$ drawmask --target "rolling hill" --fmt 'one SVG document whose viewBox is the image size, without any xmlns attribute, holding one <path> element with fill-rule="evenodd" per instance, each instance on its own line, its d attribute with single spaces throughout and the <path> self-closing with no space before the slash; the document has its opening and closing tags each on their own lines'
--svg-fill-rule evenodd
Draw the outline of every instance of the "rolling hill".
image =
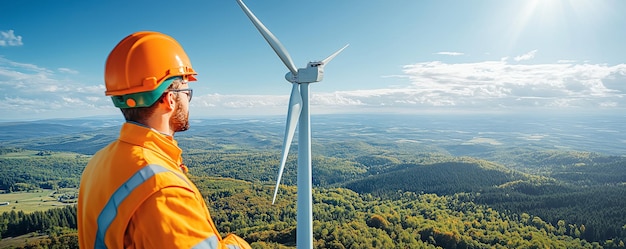
<svg viewBox="0 0 626 249">
<path fill-rule="evenodd" d="M 535 117 L 512 121 L 504 117 L 471 117 L 344 115 L 342 116 L 313 116 L 313 176 L 319 245 L 324 248 L 340 248 L 338 244 L 359 246 L 369 243 L 389 243 L 450 248 L 463 245 L 469 248 L 493 247 L 497 244 L 510 248 L 523 247 L 532 248 L 531 244 L 563 248 L 564 244 L 592 248 L 591 241 L 610 249 L 626 240 L 626 198 L 626 159 L 623 154 L 625 135 L 616 132 L 623 116 L 607 121 L 606 117 L 570 120 L 572 117 L 540 119 Z M 280 193 L 283 211 L 277 211 L 267 204 L 276 177 L 283 130 L 283 117 L 262 119 L 223 119 L 193 120 L 191 130 L 175 135 L 184 152 L 184 160 L 212 206 L 222 229 L 244 234 L 246 238 L 267 246 L 290 245 L 294 227 L 295 165 L 295 152 L 289 155 Z M 0 182 L 3 188 L 43 188 L 76 186 L 85 163 L 91 155 L 117 137 L 120 121 L 116 119 L 56 120 L 0 124 Z M 377 242 L 363 241 L 353 235 L 359 233 L 377 236 Z M 503 235 L 490 229 L 525 234 L 520 237 Z M 483 223 L 491 221 L 508 225 L 489 227 Z"/>
</svg>

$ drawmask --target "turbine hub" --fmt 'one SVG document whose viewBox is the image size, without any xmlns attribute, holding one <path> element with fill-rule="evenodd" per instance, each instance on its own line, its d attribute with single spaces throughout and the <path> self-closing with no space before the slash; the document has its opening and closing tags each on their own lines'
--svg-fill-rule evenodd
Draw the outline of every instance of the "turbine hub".
<svg viewBox="0 0 626 249">
<path fill-rule="evenodd" d="M 296 81 L 299 79 L 298 78 L 295 74 L 294 76 L 292 72 L 288 72 L 287 74 L 286 72 L 285 79 L 291 83 L 300 83 Z"/>
</svg>

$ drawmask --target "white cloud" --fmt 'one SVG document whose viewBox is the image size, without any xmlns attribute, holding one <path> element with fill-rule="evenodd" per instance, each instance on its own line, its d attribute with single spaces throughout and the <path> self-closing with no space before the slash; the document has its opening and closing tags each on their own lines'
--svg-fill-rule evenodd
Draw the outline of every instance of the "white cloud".
<svg viewBox="0 0 626 249">
<path fill-rule="evenodd" d="M 73 81 L 61 75 L 57 75 L 54 71 L 36 65 L 16 62 L 0 57 L 0 107 L 1 119 L 20 119 L 45 118 L 74 117 L 103 114 L 103 110 L 110 112 L 106 107 L 111 106 L 110 99 L 102 97 L 104 90 L 104 86 L 95 86 Z M 58 70 L 65 73 L 65 70 Z"/>
<path fill-rule="evenodd" d="M 539 111 L 543 109 L 564 108 L 575 110 L 585 109 L 594 110 L 613 110 L 626 107 L 626 63 L 612 66 L 601 64 L 512 64 L 504 60 L 452 64 L 436 61 L 406 65 L 403 70 L 404 75 L 397 75 L 396 78 L 406 78 L 408 82 L 405 86 L 389 88 L 327 92 L 312 91 L 311 112 L 316 114 L 346 112 L 418 112 L 439 110 L 456 111 L 503 111 L 514 110 Z M 279 95 L 211 95 L 199 97 L 204 104 L 192 109 L 194 113 L 207 115 L 218 114 L 226 115 L 233 112 L 255 115 L 260 113 L 286 115 L 288 95 Z"/>
<path fill-rule="evenodd" d="M 518 110 L 539 111 L 544 108 L 559 108 L 601 110 L 623 110 L 626 106 L 626 64 L 611 65 L 582 63 L 520 64 L 504 59 L 466 63 L 447 63 L 439 61 L 430 61 L 406 65 L 398 75 L 373 79 L 383 84 L 391 79 L 393 86 L 376 89 L 359 89 L 331 92 L 311 91 L 311 114 L 342 113 L 400 112 L 405 113 L 440 111 L 501 111 Z M 70 117 L 120 114 L 113 106 L 109 97 L 104 96 L 104 85 L 76 82 L 67 79 L 67 75 L 34 65 L 14 62 L 0 56 L 0 119 L 14 118 L 31 119 L 34 113 L 39 118 Z M 190 104 L 193 117 L 224 115 L 286 115 L 289 95 L 244 95 L 198 94 Z"/>
<path fill-rule="evenodd" d="M 23 45 L 21 36 L 17 36 L 15 35 L 13 30 L 10 30 L 6 31 L 0 31 L 0 47 L 13 46 L 21 46 Z"/>
<path fill-rule="evenodd" d="M 557 63 L 563 63 L 567 64 L 576 63 L 576 60 L 558 60 Z"/>
<path fill-rule="evenodd" d="M 488 108 L 496 104 L 505 107 L 544 106 L 560 106 L 593 108 L 603 106 L 599 103 L 610 101 L 617 101 L 622 108 L 626 106 L 626 102 L 623 98 L 626 94 L 624 90 L 617 87 L 612 87 L 620 82 L 622 87 L 626 82 L 626 64 L 611 66 L 599 64 L 542 64 L 528 65 L 510 64 L 503 60 L 471 63 L 448 64 L 440 62 L 426 62 L 405 66 L 404 71 L 410 78 L 413 84 L 409 89 L 420 89 L 414 94 L 418 97 L 436 97 L 440 103 L 447 103 L 451 106 L 484 107 Z M 615 82 L 608 87 L 603 82 L 608 80 Z"/>
<path fill-rule="evenodd" d="M 457 56 L 465 55 L 463 54 L 465 53 L 457 52 L 438 52 L 434 54 L 442 55 Z"/>
<path fill-rule="evenodd" d="M 58 71 L 63 73 L 72 74 L 78 74 L 79 72 L 75 70 L 67 68 L 58 68 Z"/>
<path fill-rule="evenodd" d="M 534 58 L 538 50 L 534 50 L 519 56 L 517 56 L 513 59 L 516 61 L 522 61 L 529 60 Z"/>
</svg>

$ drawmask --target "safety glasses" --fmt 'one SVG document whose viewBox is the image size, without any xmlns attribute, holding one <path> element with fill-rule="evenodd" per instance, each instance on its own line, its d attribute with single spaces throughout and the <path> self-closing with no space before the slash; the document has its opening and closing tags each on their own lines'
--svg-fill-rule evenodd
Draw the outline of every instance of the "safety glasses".
<svg viewBox="0 0 626 249">
<path fill-rule="evenodd" d="M 180 92 L 185 93 L 188 97 L 189 101 L 191 101 L 193 94 L 193 89 L 189 88 L 185 89 L 171 89 L 167 91 L 171 92 L 180 93 Z"/>
</svg>

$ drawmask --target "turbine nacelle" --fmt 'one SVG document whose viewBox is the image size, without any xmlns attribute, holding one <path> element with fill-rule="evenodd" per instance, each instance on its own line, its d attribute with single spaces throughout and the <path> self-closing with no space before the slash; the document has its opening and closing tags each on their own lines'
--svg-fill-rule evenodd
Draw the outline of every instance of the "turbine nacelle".
<svg viewBox="0 0 626 249">
<path fill-rule="evenodd" d="M 290 70 L 285 76 L 286 80 L 292 83 L 312 83 L 322 81 L 324 76 L 324 68 L 326 64 L 327 64 L 347 47 L 350 45 L 348 44 L 343 47 L 325 59 L 321 61 L 313 61 L 308 63 L 306 68 L 301 68 L 297 69 L 297 75 L 293 75 L 295 70 Z"/>
<path fill-rule="evenodd" d="M 323 80 L 324 72 L 324 63 L 320 61 L 315 61 L 308 63 L 306 68 L 299 68 L 296 76 L 292 72 L 288 72 L 285 76 L 286 80 L 292 83 L 311 83 L 318 82 Z"/>
</svg>

